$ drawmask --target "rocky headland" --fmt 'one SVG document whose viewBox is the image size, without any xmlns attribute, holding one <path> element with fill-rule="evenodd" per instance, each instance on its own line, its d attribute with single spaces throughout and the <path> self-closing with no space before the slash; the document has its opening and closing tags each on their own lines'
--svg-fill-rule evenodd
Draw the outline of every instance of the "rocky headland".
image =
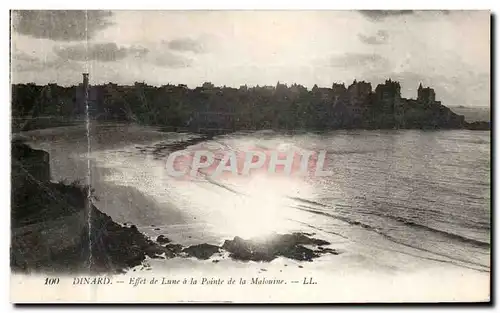
<svg viewBox="0 0 500 313">
<path fill-rule="evenodd" d="M 309 89 L 299 84 L 286 85 L 278 82 L 275 86 L 261 86 L 249 87 L 245 85 L 238 88 L 216 86 L 208 82 L 193 89 L 183 85 L 150 86 L 144 83 L 136 83 L 132 86 L 122 86 L 110 83 L 102 85 L 88 86 L 88 93 L 83 92 L 82 86 L 71 86 L 23 84 L 12 85 L 12 103 L 13 131 L 62 126 L 86 119 L 130 123 L 161 127 L 165 131 L 215 134 L 249 130 L 306 131 L 322 132 L 340 129 L 454 129 L 490 130 L 490 122 L 473 123 L 465 120 L 464 115 L 457 114 L 439 101 L 433 88 L 419 85 L 414 99 L 402 97 L 400 82 L 389 79 L 373 88 L 371 82 L 354 80 L 352 84 L 334 83 L 329 87 L 319 87 L 315 85 Z M 84 98 L 85 93 L 89 95 L 88 99 Z"/>
</svg>

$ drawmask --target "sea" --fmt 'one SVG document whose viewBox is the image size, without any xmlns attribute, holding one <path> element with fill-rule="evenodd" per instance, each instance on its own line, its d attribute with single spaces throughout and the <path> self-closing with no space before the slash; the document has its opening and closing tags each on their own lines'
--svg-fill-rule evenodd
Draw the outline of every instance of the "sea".
<svg viewBox="0 0 500 313">
<path fill-rule="evenodd" d="M 33 147 L 43 149 L 50 153 L 52 180 L 59 181 L 90 183 L 95 190 L 95 205 L 119 223 L 133 224 L 153 239 L 162 234 L 183 245 L 205 243 L 220 244 L 237 236 L 244 238 L 260 238 L 276 233 L 303 232 L 328 241 L 341 254 L 322 257 L 304 266 L 321 268 L 323 272 L 338 271 L 342 273 L 364 271 L 394 275 L 432 269 L 437 273 L 451 268 L 455 276 L 477 274 L 489 278 L 491 249 L 491 133 L 487 131 L 449 130 L 338 130 L 320 134 L 304 132 L 291 134 L 272 131 L 239 132 L 206 138 L 196 134 L 165 132 L 158 128 L 130 124 L 92 123 L 88 129 L 83 125 L 36 130 L 19 134 Z M 169 154 L 179 150 L 193 151 L 215 146 L 234 151 L 245 151 L 249 146 L 270 151 L 294 149 L 326 152 L 327 163 L 332 175 L 318 177 L 281 175 L 264 172 L 246 176 L 225 176 L 219 179 L 201 175 L 193 179 L 180 179 L 169 175 L 165 164 Z M 226 260 L 225 268 L 245 266 L 238 261 Z M 440 280 L 433 274 L 428 277 L 437 285 Z M 158 269 L 166 260 L 154 261 Z M 193 260 L 190 266 L 206 261 Z"/>
</svg>

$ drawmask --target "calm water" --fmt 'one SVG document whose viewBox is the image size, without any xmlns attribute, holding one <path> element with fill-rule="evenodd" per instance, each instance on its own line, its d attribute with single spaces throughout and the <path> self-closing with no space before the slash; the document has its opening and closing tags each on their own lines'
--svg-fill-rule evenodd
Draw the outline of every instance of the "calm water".
<svg viewBox="0 0 500 313">
<path fill-rule="evenodd" d="M 189 181 L 180 181 L 167 176 L 165 164 L 169 149 L 158 154 L 157 144 L 170 143 L 196 137 L 188 134 L 163 133 L 153 128 L 122 125 L 94 125 L 92 129 L 92 152 L 88 157 L 84 127 L 56 128 L 25 133 L 34 145 L 51 153 L 51 165 L 54 180 L 84 178 L 87 172 L 87 156 L 91 161 L 93 186 L 99 199 L 97 206 L 117 221 L 133 223 L 150 236 L 165 234 L 174 240 L 186 244 L 206 242 L 220 243 L 237 235 L 244 237 L 262 236 L 274 232 L 306 231 L 328 240 L 356 265 L 377 269 L 389 266 L 395 269 L 410 269 L 429 266 L 452 266 L 489 272 L 490 242 L 490 132 L 468 131 L 337 131 L 326 134 L 283 135 L 269 131 L 224 135 L 186 148 L 192 150 L 205 146 L 221 145 L 228 149 L 243 150 L 250 145 L 268 149 L 285 149 L 327 150 L 328 164 L 334 175 L 328 177 L 306 178 L 261 174 L 248 177 L 232 177 L 221 179 L 200 178 Z"/>
</svg>

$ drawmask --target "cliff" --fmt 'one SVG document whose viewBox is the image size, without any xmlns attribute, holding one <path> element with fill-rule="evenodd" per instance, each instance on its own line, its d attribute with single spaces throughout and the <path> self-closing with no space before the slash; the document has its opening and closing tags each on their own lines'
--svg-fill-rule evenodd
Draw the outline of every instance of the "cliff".
<svg viewBox="0 0 500 313">
<path fill-rule="evenodd" d="M 402 97 L 400 83 L 389 79 L 372 89 L 371 83 L 363 81 L 355 81 L 349 86 L 334 83 L 331 88 L 321 88 L 316 85 L 310 90 L 303 86 L 295 84 L 289 86 L 279 83 L 275 86 L 262 86 L 233 88 L 229 87 L 217 87 L 210 83 L 191 89 L 184 85 L 151 86 L 143 83 L 136 83 L 131 86 L 122 86 L 111 84 L 92 86 L 92 108 L 88 112 L 92 119 L 139 123 L 166 127 L 176 130 L 181 129 L 203 133 L 216 130 L 223 132 L 266 129 L 285 130 L 304 130 L 325 131 L 337 129 L 389 129 L 396 128 L 427 129 L 479 129 L 468 125 L 463 116 L 456 114 L 436 100 L 436 94 L 432 88 L 419 86 L 416 99 L 407 99 Z M 30 84 L 12 85 L 12 112 L 15 119 L 28 120 L 23 129 L 45 127 L 43 123 L 49 123 L 41 117 L 49 117 L 55 121 L 58 117 L 68 123 L 83 117 L 77 113 L 78 102 L 74 96 L 77 92 L 77 87 L 63 87 L 53 84 L 45 86 Z"/>
<path fill-rule="evenodd" d="M 164 248 L 148 239 L 133 226 L 129 227 L 122 226 L 112 221 L 110 217 L 98 210 L 92 203 L 88 196 L 92 191 L 78 183 L 67 184 L 51 182 L 47 152 L 33 149 L 21 142 L 12 142 L 12 157 L 11 180 L 12 184 L 11 225 L 11 267 L 12 271 L 31 272 L 60 272 L 64 271 L 89 273 L 108 272 L 118 272 L 142 263 L 146 256 L 154 257 L 165 252 Z"/>
</svg>

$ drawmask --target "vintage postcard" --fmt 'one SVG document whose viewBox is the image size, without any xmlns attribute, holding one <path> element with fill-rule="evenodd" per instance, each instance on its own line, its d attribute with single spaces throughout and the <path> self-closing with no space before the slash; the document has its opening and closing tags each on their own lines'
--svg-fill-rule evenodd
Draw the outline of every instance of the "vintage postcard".
<svg viewBox="0 0 500 313">
<path fill-rule="evenodd" d="M 11 245 L 11 302 L 170 303 L 317 303 L 490 302 L 491 242 L 490 11 L 393 11 L 183 11 L 12 10 L 11 15 Z"/>
</svg>

